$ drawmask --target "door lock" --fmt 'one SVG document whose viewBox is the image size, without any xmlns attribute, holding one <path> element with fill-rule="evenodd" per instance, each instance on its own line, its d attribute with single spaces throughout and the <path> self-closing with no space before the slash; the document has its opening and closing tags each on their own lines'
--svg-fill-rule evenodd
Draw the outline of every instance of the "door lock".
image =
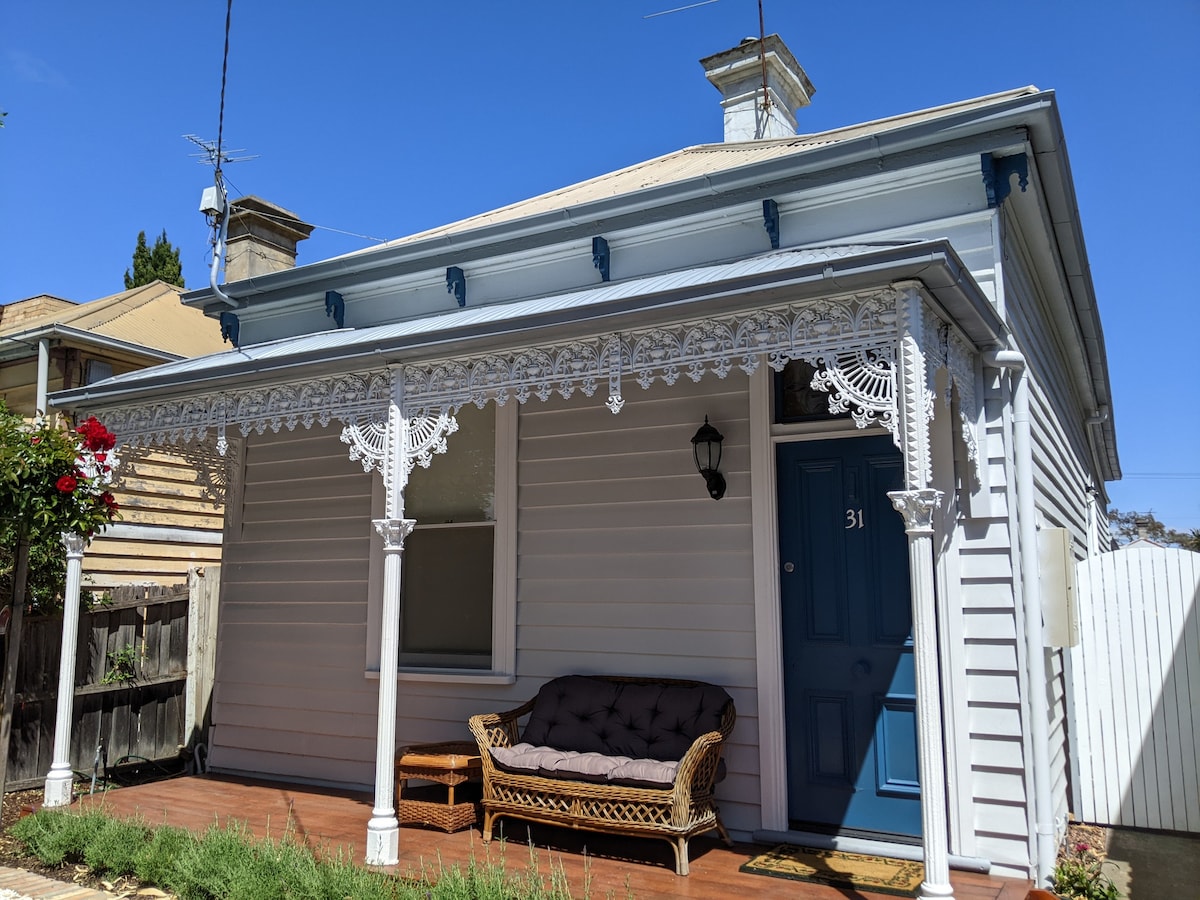
<svg viewBox="0 0 1200 900">
<path fill-rule="evenodd" d="M 787 573 L 791 573 L 795 570 L 795 565 L 791 561 L 784 563 L 783 569 Z"/>
</svg>

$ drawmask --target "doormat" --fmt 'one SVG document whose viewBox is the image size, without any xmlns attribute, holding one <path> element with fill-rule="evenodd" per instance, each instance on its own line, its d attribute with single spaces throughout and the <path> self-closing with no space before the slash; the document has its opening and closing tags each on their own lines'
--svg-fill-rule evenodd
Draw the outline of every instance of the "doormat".
<svg viewBox="0 0 1200 900">
<path fill-rule="evenodd" d="M 781 844 L 766 852 L 752 858 L 740 867 L 740 871 L 814 883 L 841 888 L 855 888 L 908 897 L 915 896 L 923 878 L 924 868 L 920 862 L 863 855 L 833 850 L 814 849 Z"/>
</svg>

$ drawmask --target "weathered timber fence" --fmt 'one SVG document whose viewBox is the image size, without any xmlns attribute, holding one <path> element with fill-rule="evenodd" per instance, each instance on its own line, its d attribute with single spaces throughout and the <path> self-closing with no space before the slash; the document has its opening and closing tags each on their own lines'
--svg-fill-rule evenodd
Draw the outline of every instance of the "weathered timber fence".
<svg viewBox="0 0 1200 900">
<path fill-rule="evenodd" d="M 79 772 L 91 772 L 102 740 L 109 765 L 124 757 L 154 760 L 178 759 L 180 748 L 201 740 L 207 724 L 219 566 L 209 566 L 206 572 L 194 569 L 187 585 L 168 587 L 126 585 L 112 589 L 112 600 L 81 614 L 76 659 L 71 756 L 72 767 Z M 27 618 L 18 670 L 7 783 L 10 790 L 42 785 L 52 762 L 62 630 L 62 615 Z"/>
</svg>

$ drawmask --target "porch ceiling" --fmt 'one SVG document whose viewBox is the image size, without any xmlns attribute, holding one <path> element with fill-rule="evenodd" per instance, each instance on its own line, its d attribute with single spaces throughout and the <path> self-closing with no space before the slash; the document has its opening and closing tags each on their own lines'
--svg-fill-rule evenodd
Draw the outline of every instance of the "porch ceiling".
<svg viewBox="0 0 1200 900">
<path fill-rule="evenodd" d="M 92 385 L 55 394 L 51 403 L 61 408 L 86 410 L 149 399 L 189 396 L 233 385 L 240 387 L 282 382 L 294 378 L 357 370 L 377 370 L 389 364 L 457 357 L 491 350 L 599 334 L 685 316 L 691 318 L 883 287 L 901 281 L 919 280 L 944 318 L 955 324 L 978 349 L 1001 342 L 1004 324 L 947 240 L 887 245 L 845 245 L 775 252 L 730 263 L 700 267 L 517 302 L 470 308 L 370 328 L 329 331 L 250 346 L 131 372 Z"/>
</svg>

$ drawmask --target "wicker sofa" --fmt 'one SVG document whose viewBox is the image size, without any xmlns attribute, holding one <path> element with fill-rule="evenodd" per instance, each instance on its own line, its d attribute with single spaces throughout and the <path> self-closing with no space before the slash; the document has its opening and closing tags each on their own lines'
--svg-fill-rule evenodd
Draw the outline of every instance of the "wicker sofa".
<svg viewBox="0 0 1200 900">
<path fill-rule="evenodd" d="M 716 829 L 727 844 L 732 844 L 714 806 L 714 786 L 723 776 L 722 746 L 735 722 L 734 704 L 723 688 L 702 682 L 647 678 L 569 675 L 546 682 L 535 697 L 514 710 L 470 717 L 469 726 L 480 747 L 483 771 L 483 841 L 491 841 L 494 819 L 502 816 L 615 834 L 661 837 L 673 845 L 677 875 L 688 875 L 688 842 L 691 837 Z"/>
</svg>

